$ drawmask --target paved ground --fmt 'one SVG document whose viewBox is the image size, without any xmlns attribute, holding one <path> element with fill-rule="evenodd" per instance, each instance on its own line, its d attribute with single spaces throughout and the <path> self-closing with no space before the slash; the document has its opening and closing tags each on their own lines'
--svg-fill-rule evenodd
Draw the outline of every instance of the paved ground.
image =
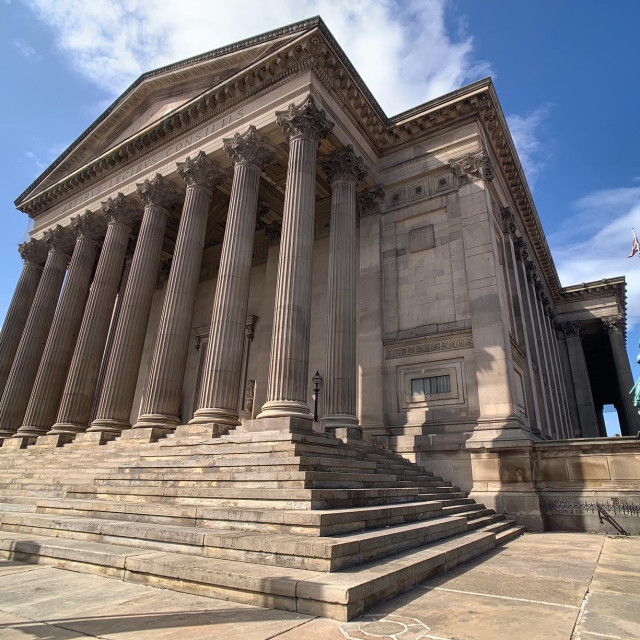
<svg viewBox="0 0 640 640">
<path fill-rule="evenodd" d="M 0 560 L 0 639 L 5 640 L 70 640 L 80 638 L 99 638 L 111 640 L 202 640 L 206 639 L 279 640 L 367 640 L 504 640 L 608 640 L 640 639 L 640 539 L 624 539 L 585 534 L 537 534 L 519 538 L 479 560 L 415 588 L 376 608 L 370 615 L 348 623 L 270 610 L 158 589 L 46 567 Z"/>
</svg>

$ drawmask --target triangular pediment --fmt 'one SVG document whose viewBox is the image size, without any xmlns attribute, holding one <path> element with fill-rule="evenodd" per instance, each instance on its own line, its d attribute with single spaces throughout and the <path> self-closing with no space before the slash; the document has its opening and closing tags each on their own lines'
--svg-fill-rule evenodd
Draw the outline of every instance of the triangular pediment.
<svg viewBox="0 0 640 640">
<path fill-rule="evenodd" d="M 32 198 L 130 138 L 165 118 L 206 92 L 265 57 L 286 46 L 305 32 L 317 26 L 317 18 L 286 27 L 152 71 L 141 76 L 17 199 L 16 204 Z"/>
</svg>

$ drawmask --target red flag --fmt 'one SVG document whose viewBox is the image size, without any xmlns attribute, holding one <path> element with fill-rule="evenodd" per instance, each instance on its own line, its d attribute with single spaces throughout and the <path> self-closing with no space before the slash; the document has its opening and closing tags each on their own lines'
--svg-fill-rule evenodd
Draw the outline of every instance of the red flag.
<svg viewBox="0 0 640 640">
<path fill-rule="evenodd" d="M 636 253 L 638 253 L 640 259 L 640 243 L 637 238 L 635 233 L 635 229 L 632 229 L 633 238 L 632 243 L 631 252 L 628 257 L 629 258 L 633 257 Z"/>
</svg>

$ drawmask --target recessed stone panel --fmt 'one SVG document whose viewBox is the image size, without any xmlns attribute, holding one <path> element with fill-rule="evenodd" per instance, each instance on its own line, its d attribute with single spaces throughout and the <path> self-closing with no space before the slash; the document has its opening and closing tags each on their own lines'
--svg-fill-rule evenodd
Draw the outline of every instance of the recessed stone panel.
<svg viewBox="0 0 640 640">
<path fill-rule="evenodd" d="M 434 225 L 428 225 L 411 230 L 409 233 L 409 247 L 411 252 L 414 253 L 435 247 L 435 242 Z"/>
</svg>

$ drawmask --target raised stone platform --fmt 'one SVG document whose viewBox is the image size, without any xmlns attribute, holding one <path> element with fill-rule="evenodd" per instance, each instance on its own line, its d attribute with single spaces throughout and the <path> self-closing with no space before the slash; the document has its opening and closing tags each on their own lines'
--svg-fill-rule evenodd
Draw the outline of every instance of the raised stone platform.
<svg viewBox="0 0 640 640">
<path fill-rule="evenodd" d="M 345 443 L 332 436 L 290 429 L 271 431 L 234 431 L 213 439 L 208 433 L 193 428 L 181 429 L 156 443 L 124 437 L 98 445 L 81 439 L 52 448 L 47 440 L 25 448 L 0 448 L 0 557 L 23 560 L 236 601 L 347 620 L 379 602 L 522 533 L 523 528 L 468 498 L 466 494 L 387 449 L 359 441 Z"/>
</svg>

